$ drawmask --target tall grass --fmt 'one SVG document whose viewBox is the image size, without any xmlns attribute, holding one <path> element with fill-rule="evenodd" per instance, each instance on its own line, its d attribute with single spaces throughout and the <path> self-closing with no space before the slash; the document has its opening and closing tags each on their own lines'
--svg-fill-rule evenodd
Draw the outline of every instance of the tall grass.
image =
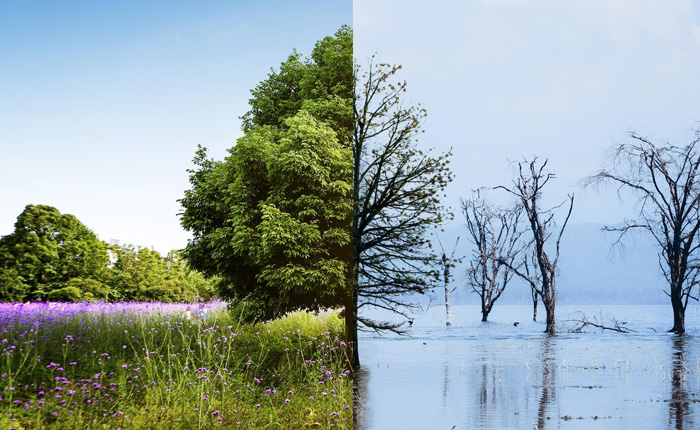
<svg viewBox="0 0 700 430">
<path fill-rule="evenodd" d="M 222 427 L 255 429 L 352 428 L 352 383 L 349 379 L 344 343 L 340 340 L 344 324 L 336 314 L 318 317 L 303 313 L 292 314 L 279 320 L 253 325 L 239 323 L 219 304 L 203 308 L 197 306 L 124 304 L 114 305 L 0 304 L 0 428 L 31 429 L 49 428 L 128 429 L 184 429 Z"/>
</svg>

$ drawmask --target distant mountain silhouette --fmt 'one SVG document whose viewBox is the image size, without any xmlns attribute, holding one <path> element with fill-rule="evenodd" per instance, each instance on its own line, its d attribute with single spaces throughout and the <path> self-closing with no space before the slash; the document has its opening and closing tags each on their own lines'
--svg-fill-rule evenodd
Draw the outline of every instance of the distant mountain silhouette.
<svg viewBox="0 0 700 430">
<path fill-rule="evenodd" d="M 666 287 L 658 262 L 658 251 L 650 237 L 641 233 L 629 236 L 620 244 L 614 246 L 619 234 L 601 231 L 604 225 L 591 223 L 568 226 L 562 239 L 557 285 L 558 293 L 558 304 L 667 304 L 669 299 L 663 292 Z M 444 227 L 444 232 L 438 233 L 447 251 L 451 252 L 457 236 L 461 237 L 455 256 L 464 256 L 463 263 L 452 270 L 453 275 L 452 286 L 457 288 L 452 295 L 453 304 L 479 303 L 479 298 L 466 283 L 466 274 L 471 246 L 466 228 L 463 224 Z M 522 280 L 514 279 L 500 298 L 498 303 L 507 304 L 531 303 L 529 288 Z M 443 301 L 444 294 L 442 289 L 438 287 L 432 295 L 438 303 Z"/>
</svg>

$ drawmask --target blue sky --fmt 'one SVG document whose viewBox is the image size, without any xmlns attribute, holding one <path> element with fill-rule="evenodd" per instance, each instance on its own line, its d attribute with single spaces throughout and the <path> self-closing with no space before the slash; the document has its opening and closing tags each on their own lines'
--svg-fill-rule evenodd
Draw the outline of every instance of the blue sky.
<svg viewBox="0 0 700 430">
<path fill-rule="evenodd" d="M 81 1 L 24 1 L 6 0 L 0 3 L 0 188 L 0 235 L 11 234 L 17 216 L 27 204 L 48 204 L 77 217 L 104 240 L 114 239 L 163 251 L 184 246 L 189 236 L 179 225 L 177 200 L 189 186 L 187 172 L 198 143 L 208 148 L 212 157 L 222 159 L 241 134 L 239 116 L 246 112 L 251 89 L 295 49 L 308 56 L 317 40 L 334 33 L 342 24 L 352 25 L 352 3 L 348 0 L 282 1 L 129 1 L 107 2 Z"/>
<path fill-rule="evenodd" d="M 630 129 L 657 141 L 684 145 L 690 140 L 689 128 L 700 126 L 700 0 L 597 0 L 563 1 L 539 0 L 447 0 L 431 2 L 420 0 L 354 0 L 354 54 L 361 65 L 375 52 L 379 61 L 404 65 L 400 77 L 408 82 L 407 102 L 422 103 L 428 112 L 420 144 L 446 150 L 453 147 L 455 180 L 448 190 L 448 204 L 457 209 L 455 222 L 464 223 L 458 209 L 460 197 L 468 198 L 473 188 L 510 183 L 512 172 L 508 161 L 536 155 L 549 159 L 549 169 L 558 176 L 545 190 L 545 200 L 552 204 L 562 202 L 568 193 L 575 193 L 576 200 L 571 222 L 615 223 L 632 214 L 629 202 L 619 203 L 615 193 L 602 194 L 578 188 L 579 181 L 601 167 L 606 149 L 623 140 Z"/>
</svg>

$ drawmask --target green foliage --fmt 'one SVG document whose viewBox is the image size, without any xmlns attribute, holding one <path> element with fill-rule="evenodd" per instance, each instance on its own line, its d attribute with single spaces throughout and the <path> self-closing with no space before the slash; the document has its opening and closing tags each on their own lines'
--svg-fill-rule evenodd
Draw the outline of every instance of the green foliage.
<svg viewBox="0 0 700 430">
<path fill-rule="evenodd" d="M 45 296 L 49 301 L 56 302 L 77 302 L 82 301 L 83 295 L 80 289 L 74 286 L 68 286 L 66 287 L 52 290 Z"/>
<path fill-rule="evenodd" d="M 0 302 L 5 302 L 20 301 L 24 299 L 26 292 L 26 287 L 20 280 L 17 272 L 14 268 L 8 269 L 0 267 Z"/>
<path fill-rule="evenodd" d="M 203 275 L 188 268 L 185 261 L 174 250 L 163 260 L 157 251 L 131 246 L 121 247 L 117 246 L 109 247 L 72 215 L 62 214 L 55 208 L 43 205 L 28 205 L 18 217 L 14 233 L 0 238 L 0 301 L 4 302 L 42 299 L 66 301 L 162 300 L 170 302 L 208 300 L 214 296 L 216 279 L 207 279 Z M 110 254 L 114 259 L 114 264 L 110 265 Z"/>
<path fill-rule="evenodd" d="M 120 300 L 138 300 L 143 292 L 147 289 L 157 286 L 163 281 L 163 274 L 165 265 L 158 252 L 147 248 L 137 247 L 131 245 L 123 247 L 115 246 L 110 247 L 110 251 L 116 256 L 116 261 L 113 266 L 111 275 L 108 281 L 111 288 L 116 291 Z"/>
<path fill-rule="evenodd" d="M 192 175 L 193 187 L 181 201 L 185 207 L 183 222 L 185 228 L 195 231 L 195 240 L 191 241 L 185 251 L 192 266 L 210 275 L 222 275 L 222 296 L 266 305 L 257 307 L 262 318 L 269 319 L 295 309 L 317 309 L 338 304 L 347 287 L 349 247 L 351 243 L 349 223 L 351 213 L 349 176 L 351 169 L 351 152 L 339 144 L 333 130 L 303 111 L 286 122 L 289 128 L 281 133 L 268 127 L 253 129 L 240 139 L 224 163 L 213 163 L 208 175 L 201 175 L 202 170 Z M 203 206 L 212 208 L 211 216 L 199 218 Z M 208 199 L 213 193 L 219 197 L 215 202 Z"/>
<path fill-rule="evenodd" d="M 280 66 L 279 72 L 272 69 L 267 79 L 259 83 L 251 92 L 253 96 L 249 103 L 252 109 L 242 117 L 244 131 L 249 131 L 256 127 L 267 126 L 286 128 L 285 121 L 303 109 L 329 125 L 336 132 L 341 143 L 349 145 L 352 134 L 353 66 L 353 35 L 351 27 L 343 26 L 333 36 L 329 36 L 317 42 L 310 58 L 302 62 L 300 54 L 295 51 Z"/>
<path fill-rule="evenodd" d="M 194 235 L 184 251 L 191 266 L 209 276 L 220 275 L 220 296 L 248 304 L 239 314 L 247 320 L 274 318 L 292 310 L 313 310 L 340 305 L 348 294 L 351 258 L 351 187 L 352 155 L 350 141 L 352 133 L 352 29 L 343 26 L 335 35 L 318 42 L 310 59 L 304 60 L 295 52 L 252 91 L 251 110 L 242 117 L 245 134 L 229 152 L 229 157 L 219 162 L 207 159 L 206 150 L 200 147 L 194 159 L 195 169 L 189 170 L 191 187 L 180 201 L 183 207 L 182 225 Z"/>
<path fill-rule="evenodd" d="M 66 282 L 67 289 L 68 288 L 74 287 L 80 291 L 80 301 L 108 301 L 116 297 L 116 293 L 107 285 L 93 279 L 73 278 Z"/>
<path fill-rule="evenodd" d="M 104 279 L 107 273 L 108 258 L 106 252 L 106 244 L 98 239 L 96 235 L 81 223 L 75 216 L 61 213 L 54 207 L 43 205 L 27 205 L 24 211 L 18 216 L 14 233 L 0 238 L 0 268 L 5 270 L 4 280 L 11 276 L 16 276 L 15 281 L 0 281 L 3 289 L 0 296 L 20 300 L 18 292 L 25 292 L 23 299 L 40 298 L 52 290 L 64 288 L 69 279 L 77 277 Z"/>
<path fill-rule="evenodd" d="M 143 290 L 142 295 L 146 300 L 157 301 L 168 303 L 173 303 L 181 301 L 189 302 L 193 302 L 197 300 L 197 290 L 191 287 L 186 281 L 177 279 L 170 279 L 162 282 L 158 285 L 146 288 Z"/>
</svg>

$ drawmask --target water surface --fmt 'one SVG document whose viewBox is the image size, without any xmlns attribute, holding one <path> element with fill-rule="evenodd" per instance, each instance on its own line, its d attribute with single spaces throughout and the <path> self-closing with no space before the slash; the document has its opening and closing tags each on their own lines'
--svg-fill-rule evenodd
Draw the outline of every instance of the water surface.
<svg viewBox="0 0 700 430">
<path fill-rule="evenodd" d="M 416 315 L 408 337 L 383 336 L 367 333 L 359 335 L 362 370 L 358 375 L 358 429 L 434 429 L 438 430 L 481 429 L 691 429 L 700 428 L 700 315 L 697 307 L 689 308 L 686 323 L 688 334 L 682 336 L 666 333 L 672 322 L 671 306 L 561 306 L 556 310 L 560 329 L 573 329 L 577 324 L 568 320 L 577 317 L 576 311 L 583 310 L 588 317 L 612 325 L 610 316 L 639 333 L 621 334 L 588 327 L 585 333 L 561 333 L 554 336 L 544 335 L 544 322 L 532 322 L 531 306 L 495 306 L 488 323 L 481 323 L 478 306 L 453 306 L 453 327 L 445 328 L 443 307 L 432 307 L 424 314 Z M 380 314 L 379 319 L 387 319 L 387 314 Z M 541 308 L 539 319 L 545 317 Z"/>
</svg>

